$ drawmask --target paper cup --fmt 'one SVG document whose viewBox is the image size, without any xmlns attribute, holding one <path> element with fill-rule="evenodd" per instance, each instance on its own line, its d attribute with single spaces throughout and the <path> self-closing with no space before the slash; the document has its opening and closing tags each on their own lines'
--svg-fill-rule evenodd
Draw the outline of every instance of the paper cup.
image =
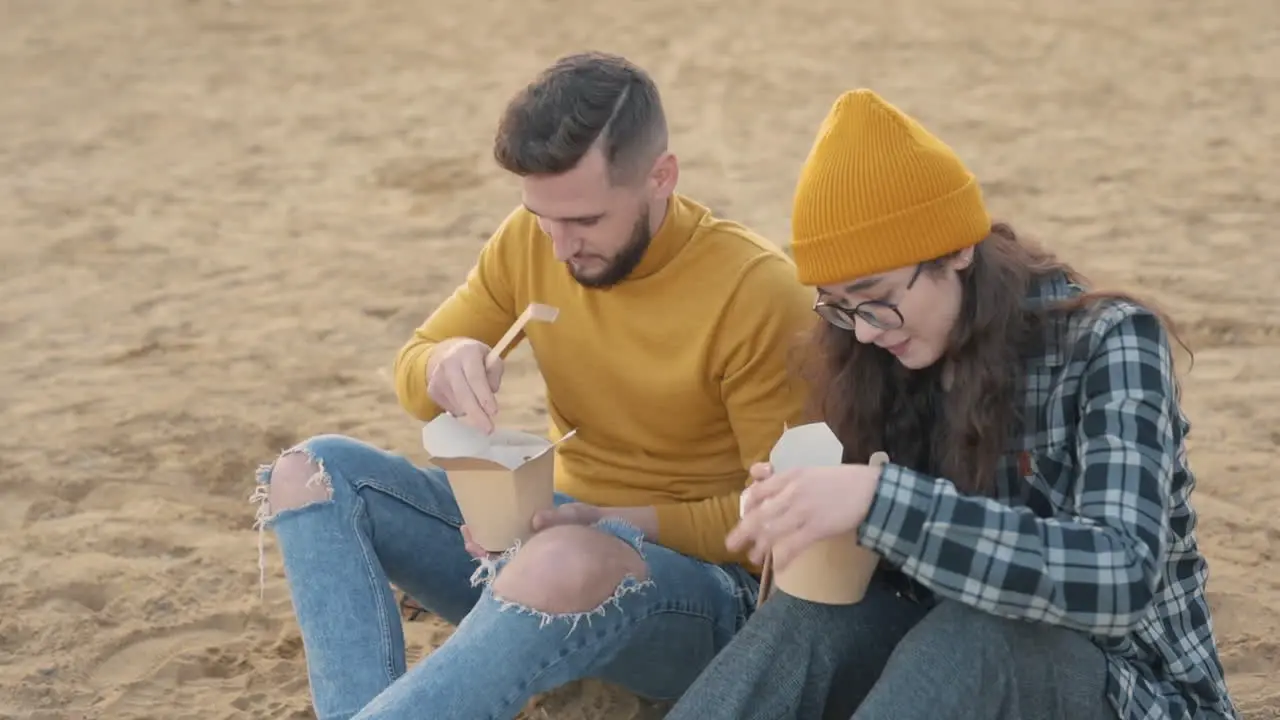
<svg viewBox="0 0 1280 720">
<path fill-rule="evenodd" d="M 855 532 L 849 532 L 814 543 L 793 559 L 784 569 L 773 568 L 773 585 L 790 595 L 816 603 L 836 605 L 856 604 L 863 599 L 880 559 L 878 555 L 858 545 Z"/>
</svg>

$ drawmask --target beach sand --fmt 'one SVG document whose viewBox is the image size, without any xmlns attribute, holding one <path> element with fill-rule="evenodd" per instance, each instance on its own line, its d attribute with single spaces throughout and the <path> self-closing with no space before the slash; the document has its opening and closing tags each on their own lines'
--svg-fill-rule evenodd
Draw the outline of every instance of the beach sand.
<svg viewBox="0 0 1280 720">
<path fill-rule="evenodd" d="M 1100 281 L 1127 283 L 1176 314 L 1197 357 L 1185 384 L 1201 543 L 1211 562 L 1209 593 L 1231 688 L 1248 718 L 1280 718 L 1280 489 L 1272 465 L 1280 434 L 1280 244 L 1272 235 L 1280 220 L 1280 37 L 1273 2 L 929 0 L 886 3 L 664 0 L 620 4 L 556 1 L 319 3 L 296 0 L 8 0 L 0 29 L 0 350 L 0 718 L 311 718 L 303 654 L 274 543 L 268 537 L 265 596 L 261 600 L 252 490 L 254 468 L 297 440 L 325 431 L 351 434 L 422 461 L 418 425 L 396 405 L 388 372 L 395 352 L 414 327 L 461 281 L 483 240 L 519 199 L 518 185 L 495 168 L 488 153 L 496 115 L 511 93 L 558 54 L 590 47 L 622 52 L 652 70 L 665 95 L 683 191 L 785 243 L 793 182 L 819 123 L 839 91 L 871 86 L 945 137 L 982 178 L 993 212 L 1043 240 Z M 632 697 L 597 683 L 579 683 L 536 700 L 524 717 L 620 720 L 654 715 Z M 542 430 L 541 386 L 528 354 L 522 350 L 507 370 L 501 421 L 514 428 Z M 428 620 L 407 627 L 414 659 L 448 637 L 448 627 Z"/>
</svg>

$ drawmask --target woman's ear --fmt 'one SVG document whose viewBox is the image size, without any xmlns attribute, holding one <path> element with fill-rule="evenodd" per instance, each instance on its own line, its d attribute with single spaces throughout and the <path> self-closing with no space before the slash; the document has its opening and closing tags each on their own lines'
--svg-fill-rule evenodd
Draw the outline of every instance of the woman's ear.
<svg viewBox="0 0 1280 720">
<path fill-rule="evenodd" d="M 969 268 L 972 264 L 975 252 L 975 246 L 969 246 L 956 253 L 950 262 L 952 269 L 959 271 Z"/>
</svg>

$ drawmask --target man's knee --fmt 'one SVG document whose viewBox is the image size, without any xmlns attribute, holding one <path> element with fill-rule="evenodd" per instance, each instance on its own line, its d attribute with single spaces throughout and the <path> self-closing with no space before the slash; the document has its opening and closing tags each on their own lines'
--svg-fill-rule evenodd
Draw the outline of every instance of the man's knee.
<svg viewBox="0 0 1280 720">
<path fill-rule="evenodd" d="M 272 513 L 299 508 L 319 502 L 324 502 L 332 498 L 332 478 L 325 466 L 326 457 L 338 450 L 360 443 L 349 438 L 336 435 L 321 435 L 307 440 L 282 453 L 271 465 L 263 467 L 259 474 L 259 481 L 267 486 L 266 499 Z"/>
<path fill-rule="evenodd" d="M 548 528 L 527 541 L 497 576 L 492 585 L 494 594 L 504 600 L 546 613 L 554 614 L 591 612 L 613 598 L 627 581 L 644 584 L 649 576 L 647 564 L 636 548 L 617 536 L 594 528 L 570 525 Z"/>
<path fill-rule="evenodd" d="M 293 452 L 281 457 L 270 471 L 268 496 L 267 501 L 274 512 L 300 508 L 314 503 L 327 501 L 332 494 L 331 480 L 322 468 L 320 463 L 301 452 Z"/>
</svg>

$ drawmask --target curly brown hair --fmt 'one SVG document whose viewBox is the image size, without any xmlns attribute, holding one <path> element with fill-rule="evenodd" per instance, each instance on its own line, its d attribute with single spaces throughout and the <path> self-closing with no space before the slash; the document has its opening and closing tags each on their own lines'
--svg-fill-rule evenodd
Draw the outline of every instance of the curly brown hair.
<svg viewBox="0 0 1280 720">
<path fill-rule="evenodd" d="M 1105 299 L 1126 300 L 1153 310 L 1176 339 L 1173 323 L 1159 310 L 1124 293 L 1089 291 L 1069 300 L 1036 308 L 1026 306 L 1025 299 L 1032 284 L 1056 273 L 1063 273 L 1068 281 L 1087 287 L 1087 279 L 1038 244 L 1018 236 L 1009 224 L 994 223 L 989 235 L 975 246 L 972 264 L 959 271 L 962 287 L 962 306 L 943 359 L 922 370 L 908 370 L 883 348 L 858 342 L 853 332 L 818 322 L 804 345 L 800 373 L 811 390 L 808 416 L 825 421 L 845 446 L 844 463 L 866 463 L 873 452 L 883 450 L 898 464 L 950 480 L 965 494 L 988 494 L 995 483 L 997 466 L 1019 422 L 1026 355 L 1041 346 L 1051 315 L 1086 309 Z M 924 272 L 939 273 L 954 254 L 926 262 Z"/>
</svg>

